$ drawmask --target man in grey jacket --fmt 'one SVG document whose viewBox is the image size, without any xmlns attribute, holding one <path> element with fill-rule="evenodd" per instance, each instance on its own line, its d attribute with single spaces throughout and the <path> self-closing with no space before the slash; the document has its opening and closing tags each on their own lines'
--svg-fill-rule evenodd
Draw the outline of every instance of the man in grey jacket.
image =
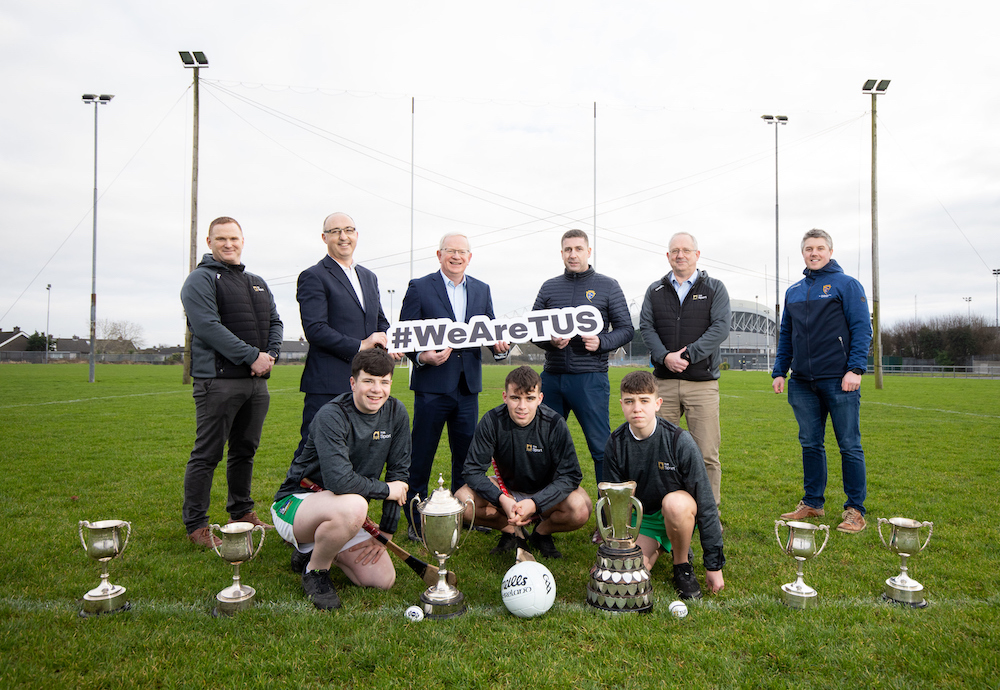
<svg viewBox="0 0 1000 690">
<path fill-rule="evenodd" d="M 192 374 L 197 426 L 196 439 L 185 473 L 183 519 L 190 541 L 205 548 L 221 543 L 208 530 L 208 512 L 213 475 L 228 442 L 227 478 L 228 486 L 227 510 L 232 520 L 264 525 L 256 516 L 251 495 L 252 467 L 269 404 L 269 395 L 266 380 L 280 351 L 284 331 L 272 294 L 263 279 L 246 271 L 241 261 L 244 238 L 241 227 L 233 218 L 221 217 L 211 221 L 206 241 L 211 251 L 189 275 L 181 289 L 181 299 L 192 334 Z"/>
<path fill-rule="evenodd" d="M 728 293 L 722 282 L 697 269 L 700 253 L 696 239 L 690 233 L 678 232 L 670 239 L 668 255 L 671 271 L 647 289 L 640 315 L 640 326 L 643 339 L 650 350 L 658 392 L 663 403 L 657 415 L 677 425 L 682 415 L 686 417 L 688 428 L 701 451 L 717 508 L 721 502 L 721 465 L 719 457 L 721 434 L 719 415 L 720 346 L 729 335 L 731 324 L 731 309 Z"/>
</svg>

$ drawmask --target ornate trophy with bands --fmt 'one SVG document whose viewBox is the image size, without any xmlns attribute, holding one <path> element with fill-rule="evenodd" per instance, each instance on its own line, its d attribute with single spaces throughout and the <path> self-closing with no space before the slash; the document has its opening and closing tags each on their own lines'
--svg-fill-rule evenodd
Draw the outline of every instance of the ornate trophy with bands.
<svg viewBox="0 0 1000 690">
<path fill-rule="evenodd" d="M 797 578 L 795 582 L 782 585 L 783 600 L 786 605 L 793 608 L 804 609 L 814 607 L 817 601 L 817 591 L 804 583 L 803 576 L 804 562 L 819 555 L 825 547 L 829 537 L 829 525 L 818 525 L 797 521 L 775 520 L 775 533 L 780 549 L 795 559 L 797 564 Z M 788 526 L 788 540 L 783 543 L 777 528 L 782 525 Z M 820 530 L 827 532 L 824 540 L 817 550 L 817 534 Z"/>
<path fill-rule="evenodd" d="M 263 546 L 264 538 L 264 528 L 261 524 L 256 526 L 248 522 L 235 522 L 220 526 L 216 524 L 209 525 L 210 535 L 218 530 L 221 543 L 213 548 L 220 557 L 234 566 L 233 584 L 217 593 L 217 607 L 213 610 L 213 614 L 230 615 L 254 605 L 255 589 L 242 584 L 239 570 L 241 564 L 254 558 Z M 261 536 L 255 550 L 252 535 L 254 531 L 259 531 Z"/>
<path fill-rule="evenodd" d="M 628 612 L 645 613 L 651 611 L 653 604 L 652 581 L 644 563 L 641 549 L 635 543 L 642 520 L 642 504 L 634 495 L 636 481 L 619 483 L 601 482 L 598 487 L 600 497 L 595 510 L 598 528 L 604 540 L 598 549 L 596 561 L 590 572 L 590 580 L 587 587 L 587 604 L 601 610 L 615 613 Z M 635 527 L 631 526 L 633 510 L 636 516 Z M 605 513 L 610 521 L 610 525 L 605 522 Z"/>
<path fill-rule="evenodd" d="M 475 505 L 471 498 L 464 503 L 458 500 L 444 485 L 443 475 L 439 475 L 439 485 L 425 501 L 413 506 L 419 497 L 415 496 L 411 502 L 411 511 L 416 510 L 420 514 L 422 540 L 425 547 L 439 562 L 439 581 L 420 595 L 421 606 L 427 619 L 442 619 L 460 616 L 466 612 L 463 594 L 454 586 L 447 582 L 446 561 L 459 547 L 465 509 L 467 504 L 472 504 L 473 515 L 470 530 L 475 518 Z"/>
<path fill-rule="evenodd" d="M 921 552 L 930 540 L 933 530 L 933 523 L 898 517 L 889 519 L 878 518 L 877 524 L 880 538 L 887 549 L 901 557 L 901 574 L 886 579 L 883 598 L 893 602 L 906 604 L 914 608 L 923 608 L 928 605 L 923 595 L 923 586 L 908 576 L 907 559 Z M 892 526 L 888 543 L 882 533 L 883 522 Z M 919 531 L 924 527 L 928 527 L 927 539 L 921 544 Z"/>
<path fill-rule="evenodd" d="M 108 562 L 117 557 L 125 550 L 131 533 L 131 523 L 120 520 L 104 520 L 93 523 L 83 520 L 78 525 L 80 539 L 87 555 L 102 564 L 101 584 L 84 595 L 81 616 L 88 616 L 128 609 L 131 605 L 125 599 L 126 587 L 109 583 Z M 124 539 L 120 536 L 123 529 L 126 531 Z"/>
</svg>

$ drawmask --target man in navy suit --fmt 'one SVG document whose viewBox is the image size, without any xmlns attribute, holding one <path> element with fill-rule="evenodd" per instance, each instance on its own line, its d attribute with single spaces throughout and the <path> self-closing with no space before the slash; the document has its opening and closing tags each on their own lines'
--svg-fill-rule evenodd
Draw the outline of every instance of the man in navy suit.
<svg viewBox="0 0 1000 690">
<path fill-rule="evenodd" d="M 419 538 L 419 516 L 410 515 L 409 501 L 417 494 L 426 497 L 430 474 L 442 431 L 446 422 L 452 459 L 451 488 L 453 492 L 464 484 L 462 470 L 478 421 L 478 396 L 482 389 L 481 352 L 479 347 L 412 353 L 408 355 L 414 364 L 410 386 L 414 393 L 412 449 L 406 510 L 410 525 L 410 538 Z M 495 318 L 489 285 L 464 274 L 473 256 L 468 238 L 461 234 L 448 234 L 442 238 L 437 255 L 441 270 L 410 282 L 401 306 L 400 321 L 445 318 L 467 323 L 474 315 Z M 496 359 L 507 357 L 508 344 L 500 341 L 492 348 Z"/>
<path fill-rule="evenodd" d="M 388 322 L 381 308 L 376 275 L 353 260 L 359 234 L 351 216 L 339 212 L 328 215 L 323 224 L 322 238 L 327 247 L 327 257 L 299 274 L 296 294 L 305 336 L 310 346 L 299 388 L 305 394 L 300 443 L 293 457 L 300 456 L 308 437 L 310 423 L 318 410 L 337 395 L 350 391 L 351 361 L 359 351 L 378 346 L 386 348 Z"/>
</svg>

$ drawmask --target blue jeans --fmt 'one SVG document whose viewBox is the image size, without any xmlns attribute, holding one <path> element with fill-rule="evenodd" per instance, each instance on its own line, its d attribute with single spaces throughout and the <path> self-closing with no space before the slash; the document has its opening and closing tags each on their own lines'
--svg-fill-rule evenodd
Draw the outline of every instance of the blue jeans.
<svg viewBox="0 0 1000 690">
<path fill-rule="evenodd" d="M 841 388 L 841 380 L 836 378 L 805 381 L 794 378 L 788 380 L 788 400 L 798 421 L 804 476 L 804 491 L 803 502 L 815 508 L 822 508 L 825 500 L 824 495 L 827 482 L 827 462 L 825 447 L 826 419 L 830 417 L 841 454 L 843 483 L 846 500 L 844 508 L 854 508 L 865 514 L 864 502 L 866 497 L 866 474 L 864 453 L 861 444 L 860 421 L 860 391 L 844 392 Z"/>
<path fill-rule="evenodd" d="M 593 460 L 597 483 L 602 482 L 604 452 L 610 433 L 609 405 L 610 395 L 610 384 L 607 372 L 599 372 L 575 374 L 554 374 L 543 371 L 541 375 L 542 385 L 543 403 L 553 409 L 564 418 L 568 418 L 570 411 L 574 413 L 584 433 Z"/>
</svg>

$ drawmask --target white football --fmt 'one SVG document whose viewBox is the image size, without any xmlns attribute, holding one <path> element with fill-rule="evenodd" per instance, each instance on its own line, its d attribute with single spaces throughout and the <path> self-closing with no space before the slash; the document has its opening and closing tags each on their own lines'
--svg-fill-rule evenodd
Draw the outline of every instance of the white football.
<svg viewBox="0 0 1000 690">
<path fill-rule="evenodd" d="M 552 573 L 541 562 L 525 561 L 516 564 L 505 573 L 501 587 L 501 594 L 504 605 L 514 615 L 523 618 L 528 618 L 544 615 L 552 606 L 556 596 L 556 585 Z"/>
<path fill-rule="evenodd" d="M 682 618 L 688 616 L 688 608 L 681 600 L 675 600 L 669 606 L 669 610 L 671 614 L 678 618 Z"/>
<path fill-rule="evenodd" d="M 419 607 L 414 605 L 406 609 L 404 616 L 408 621 L 415 622 L 421 622 L 424 618 L 423 610 Z"/>
</svg>

